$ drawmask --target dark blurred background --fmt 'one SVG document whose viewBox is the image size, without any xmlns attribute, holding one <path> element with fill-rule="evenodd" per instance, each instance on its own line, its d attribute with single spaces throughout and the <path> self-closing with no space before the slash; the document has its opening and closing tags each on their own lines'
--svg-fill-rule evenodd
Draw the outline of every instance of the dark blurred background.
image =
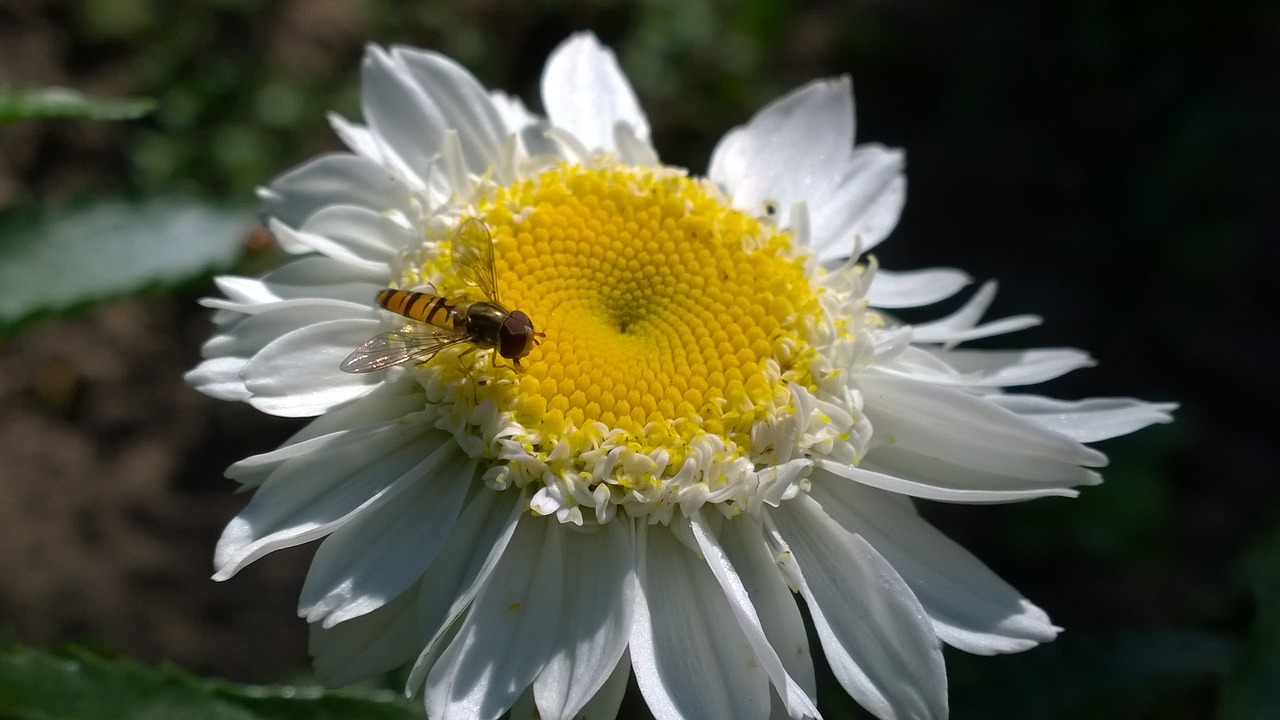
<svg viewBox="0 0 1280 720">
<path fill-rule="evenodd" d="M 1176 422 L 1101 445 L 1113 458 L 1104 484 L 1071 499 L 992 507 L 926 507 L 927 514 L 1050 613 L 1067 631 L 1057 642 L 1023 655 L 981 659 L 948 652 L 954 718 L 1280 718 L 1280 489 L 1272 471 L 1280 401 L 1274 295 L 1280 263 L 1276 165 L 1280 155 L 1280 4 L 1259 2 L 994 2 L 966 8 L 943 2 L 729 2 L 565 0 L 398 3 L 384 0 L 0 0 L 0 85 L 63 85 L 101 96 L 154 96 L 158 110 L 133 123 L 29 122 L 0 127 L 0 207 L 28 207 L 102 196 L 186 195 L 250 207 L 254 187 L 317 153 L 338 147 L 324 112 L 358 118 L 358 66 L 364 43 L 407 43 L 447 53 L 491 86 L 518 94 L 537 110 L 537 81 L 545 55 L 570 32 L 590 28 L 617 51 L 642 100 L 663 160 L 701 172 L 718 137 L 770 99 L 813 78 L 849 72 L 854 81 L 859 141 L 902 146 L 908 157 L 909 199 L 900 227 L 875 253 L 892 270 L 948 265 L 1002 284 L 992 315 L 1038 312 L 1046 323 L 989 346 L 1073 346 L 1090 350 L 1102 365 L 1031 390 L 1068 398 L 1120 395 L 1181 402 Z M 259 562 L 226 584 L 210 582 L 212 548 L 222 525 L 246 500 L 221 473 L 235 459 L 271 449 L 298 425 L 197 395 L 181 383 L 210 327 L 195 299 L 213 291 L 209 282 L 112 302 L 28 328 L 0 342 L 0 624 L 17 641 L 49 649 L 72 643 L 241 681 L 272 682 L 294 678 L 306 668 L 305 625 L 292 613 L 310 549 L 288 551 Z M 247 233 L 240 272 L 256 273 L 276 259 L 262 234 Z M 858 717 L 850 700 L 823 686 L 827 717 Z M 909 319 L 937 317 L 952 303 Z"/>
</svg>

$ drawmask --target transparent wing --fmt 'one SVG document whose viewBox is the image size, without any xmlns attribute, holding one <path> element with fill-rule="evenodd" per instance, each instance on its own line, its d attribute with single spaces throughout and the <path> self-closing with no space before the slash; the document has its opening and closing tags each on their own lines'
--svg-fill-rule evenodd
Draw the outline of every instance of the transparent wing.
<svg viewBox="0 0 1280 720">
<path fill-rule="evenodd" d="M 353 373 L 372 372 L 408 362 L 426 362 L 442 349 L 467 341 L 469 337 L 464 333 L 424 325 L 419 328 L 386 332 L 372 338 L 353 351 L 340 365 L 341 370 Z"/>
<path fill-rule="evenodd" d="M 500 304 L 497 290 L 494 249 L 492 238 L 487 226 L 478 219 L 472 217 L 466 219 L 459 227 L 453 238 L 452 259 L 455 272 L 467 282 L 476 286 L 487 300 L 496 304 Z"/>
</svg>

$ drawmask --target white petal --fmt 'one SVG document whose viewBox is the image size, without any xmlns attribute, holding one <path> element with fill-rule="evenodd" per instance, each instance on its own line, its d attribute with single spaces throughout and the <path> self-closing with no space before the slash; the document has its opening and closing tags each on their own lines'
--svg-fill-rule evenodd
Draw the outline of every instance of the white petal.
<svg viewBox="0 0 1280 720">
<path fill-rule="evenodd" d="M 628 123 L 617 123 L 614 128 L 614 138 L 619 158 L 623 163 L 640 167 L 659 167 L 660 161 L 657 152 L 648 142 L 637 137 L 633 128 Z"/>
<path fill-rule="evenodd" d="M 241 490 L 257 488 L 277 469 L 288 461 L 345 441 L 346 436 L 355 431 L 368 429 L 366 426 L 351 429 L 288 443 L 268 452 L 250 456 L 229 466 L 223 475 L 241 483 Z M 377 393 L 372 393 L 346 407 L 366 404 Z M 333 413 L 328 413 L 316 419 L 326 418 Z M 397 416 L 393 420 L 398 422 L 401 417 Z"/>
<path fill-rule="evenodd" d="M 631 655 L 638 684 L 649 708 L 657 720 L 684 718 L 743 720 L 767 717 L 770 709 L 768 677 L 735 619 L 729 603 L 711 571 L 664 526 L 641 526 L 639 545 L 640 591 L 631 642 Z"/>
<path fill-rule="evenodd" d="M 872 423 L 876 443 L 981 470 L 996 472 L 1024 472 L 1039 476 L 1056 476 L 1053 467 L 1080 465 L 1095 467 L 1106 464 L 1104 455 L 1062 435 L 1045 429 L 987 401 L 956 389 L 904 378 L 865 372 L 857 379 L 865 399 L 865 414 Z"/>
<path fill-rule="evenodd" d="M 372 305 L 375 301 L 369 293 L 371 287 L 378 289 L 385 287 L 387 280 L 385 275 L 369 273 L 342 262 L 319 256 L 298 259 L 267 273 L 262 279 L 276 295 L 283 299 L 311 297 L 334 299 Z"/>
<path fill-rule="evenodd" d="M 581 710 L 574 720 L 614 720 L 623 701 L 631 672 L 632 667 L 629 654 L 625 652 L 617 664 L 603 686 Z"/>
<path fill-rule="evenodd" d="M 524 515 L 496 569 L 478 594 L 458 633 L 427 676 L 424 699 L 428 716 L 436 720 L 493 720 L 506 712 L 539 672 L 557 645 L 556 633 L 564 584 L 562 537 L 558 523 Z"/>
<path fill-rule="evenodd" d="M 298 612 L 310 623 L 321 622 L 328 628 L 372 611 L 403 592 L 421 576 L 448 539 L 475 471 L 475 461 L 464 454 L 451 437 L 441 432 L 437 449 L 417 467 L 420 480 L 394 496 L 388 492 L 326 538 L 315 554 L 300 595 Z"/>
<path fill-rule="evenodd" d="M 202 346 L 202 354 L 208 357 L 235 356 L 246 361 L 281 336 L 318 323 L 334 320 L 369 320 L 372 316 L 371 308 L 341 301 L 307 299 L 309 300 L 287 300 L 244 307 L 245 311 L 252 314 L 224 327 L 224 331 L 213 337 Z"/>
<path fill-rule="evenodd" d="M 812 498 L 848 532 L 863 536 L 903 577 L 931 618 L 939 638 L 966 652 L 985 655 L 1022 651 L 1055 638 L 1059 630 L 1042 610 L 1031 603 L 969 553 L 941 533 L 890 494 L 857 483 L 818 473 L 812 487 Z"/>
<path fill-rule="evenodd" d="M 938 352 L 944 360 L 961 372 L 978 374 L 982 380 L 974 384 L 992 387 L 1003 387 L 1041 383 L 1059 377 L 1071 371 L 1096 365 L 1092 357 L 1080 350 L 1069 348 L 1044 348 L 1038 349 L 1007 351 L 955 350 Z"/>
<path fill-rule="evenodd" d="M 553 126 L 567 130 L 577 137 L 588 149 L 615 152 L 614 129 L 619 121 L 630 125 L 636 137 L 645 143 L 649 142 L 649 125 L 630 84 L 620 67 L 612 50 L 601 45 L 594 35 L 588 32 L 573 34 L 549 55 L 541 81 L 541 91 L 544 107 Z"/>
<path fill-rule="evenodd" d="M 573 716 L 573 720 L 616 720 L 622 702 L 624 698 L 631 672 L 630 656 L 625 650 L 622 656 L 609 675 L 604 685 L 583 707 L 577 714 Z M 544 717 L 536 706 L 533 687 L 522 694 L 512 706 L 509 716 L 512 720 L 540 720 Z"/>
<path fill-rule="evenodd" d="M 349 121 L 334 112 L 326 115 L 332 129 L 339 138 L 352 152 L 381 166 L 388 169 L 395 167 L 398 162 L 372 132 L 369 128 L 361 124 Z M 407 185 L 419 190 L 422 184 L 417 179 L 404 176 L 397 171 L 392 174 Z"/>
<path fill-rule="evenodd" d="M 1004 318 L 965 329 L 939 326 L 932 323 L 914 326 L 914 341 L 922 343 L 940 343 L 950 347 L 964 342 L 1011 333 L 1040 325 L 1043 321 L 1039 316 L 1026 314 Z"/>
<path fill-rule="evenodd" d="M 548 127 L 544 133 L 547 140 L 553 147 L 553 154 L 572 164 L 588 164 L 594 152 L 570 131 L 557 127 Z"/>
<path fill-rule="evenodd" d="M 412 203 L 404 216 L 415 220 L 440 202 L 440 198 L 432 196 L 429 186 L 432 178 L 432 156 L 424 158 L 425 168 L 415 171 L 395 150 L 388 139 L 380 135 L 368 126 L 350 122 L 331 112 L 328 116 L 331 127 L 346 146 L 358 155 L 374 162 L 396 177 L 402 185 L 412 193 Z M 296 251 L 285 246 L 291 253 Z"/>
<path fill-rule="evenodd" d="M 1041 318 L 1031 315 L 1019 315 L 979 325 L 978 321 L 990 305 L 996 293 L 997 285 L 996 281 L 988 281 L 981 286 L 965 305 L 953 314 L 939 320 L 912 326 L 913 340 L 920 343 L 942 343 L 953 345 L 961 342 L 1013 332 L 1040 324 Z"/>
<path fill-rule="evenodd" d="M 264 279 L 235 276 L 218 276 L 214 280 L 216 286 L 230 301 L 249 304 L 253 304 L 277 301 L 283 299 L 273 292 L 269 285 Z M 289 267 L 293 262 L 281 267 Z"/>
<path fill-rule="evenodd" d="M 401 424 L 404 419 L 423 409 L 424 401 L 418 383 L 410 378 L 398 383 L 383 383 L 368 394 L 351 403 L 334 409 L 314 419 L 274 450 L 246 458 L 228 467 L 224 476 L 236 480 L 245 488 L 256 487 L 287 460 L 342 442 L 351 434 L 389 423 Z"/>
<path fill-rule="evenodd" d="M 495 163 L 498 152 L 507 133 L 502 118 L 481 83 L 465 68 L 444 55 L 403 47 L 394 47 L 391 56 L 422 89 L 431 115 L 438 118 L 443 128 L 458 131 L 462 153 L 466 166 L 472 173 L 482 174 Z"/>
<path fill-rule="evenodd" d="M 927 614 L 901 576 L 865 539 L 838 526 L 811 497 L 803 494 L 768 512 L 795 558 L 800 578 L 800 585 L 831 668 L 845 690 L 865 708 L 882 720 L 902 718 L 945 718 L 947 714 L 946 678 L 941 649 Z"/>
<path fill-rule="evenodd" d="M 1069 462 L 1018 453 L 1007 448 L 973 447 L 948 456 L 926 449 L 889 444 L 870 449 L 861 464 L 863 469 L 926 485 L 939 492 L 969 490 L 978 492 L 966 499 L 958 497 L 943 497 L 938 499 L 960 502 L 1010 502 L 1051 495 L 1075 497 L 1074 487 L 1100 484 L 1101 480 L 1098 473 Z M 864 481 L 874 486 L 927 498 L 931 495 Z M 916 437 L 920 442 L 927 445 L 927 439 Z M 953 447 L 945 450 L 949 453 L 957 449 Z"/>
<path fill-rule="evenodd" d="M 437 109 L 433 108 L 422 90 L 401 65 L 379 47 L 368 46 L 361 66 L 361 107 L 368 127 L 394 155 L 394 167 L 425 187 L 430 182 L 434 158 L 439 152 L 440 143 L 447 126 Z"/>
<path fill-rule="evenodd" d="M 813 697 L 790 676 L 766 634 L 745 584 L 716 537 L 706 525 L 702 514 L 690 518 L 693 534 L 708 566 L 718 583 L 741 629 L 769 677 L 774 689 L 779 695 L 789 715 L 794 718 L 808 718 L 819 717 Z"/>
<path fill-rule="evenodd" d="M 418 600 L 417 617 L 427 639 L 405 686 L 411 689 L 421 687 L 436 658 L 446 645 L 442 640 L 470 605 L 478 590 L 483 587 L 498 565 L 515 530 L 524 502 L 520 492 L 501 493 L 480 488 L 469 501 L 454 527 L 447 543 L 423 575 L 430 581 L 422 583 Z"/>
<path fill-rule="evenodd" d="M 202 347 L 205 355 L 223 354 L 217 350 L 221 342 L 232 341 L 240 344 L 236 336 L 242 334 L 241 324 L 246 318 L 235 316 L 264 314 L 270 312 L 289 311 L 302 322 L 291 329 L 327 320 L 368 318 L 373 315 L 371 305 L 324 298 L 303 298 L 264 303 L 244 304 L 218 298 L 207 298 L 200 301 L 201 305 L 228 313 L 220 323 L 220 334 Z"/>
<path fill-rule="evenodd" d="M 560 611 L 559 647 L 533 683 L 533 689 L 539 716 L 545 720 L 574 720 L 591 699 L 601 691 L 626 649 L 633 618 L 636 591 L 634 523 L 616 519 L 590 532 L 579 532 L 559 523 L 551 523 L 553 532 L 563 533 L 564 598 Z"/>
<path fill-rule="evenodd" d="M 845 78 L 812 82 L 766 105 L 748 123 L 729 132 L 713 151 L 707 177 L 726 189 L 733 198 L 735 207 L 757 214 L 770 202 L 783 214 L 795 203 L 830 195 L 853 148 L 854 128 L 853 105 L 849 79 Z"/>
<path fill-rule="evenodd" d="M 879 369 L 890 374 L 906 376 L 939 384 L 979 388 L 1005 387 L 1040 383 L 1063 375 L 1076 369 L 1094 366 L 1095 362 L 1088 354 L 1076 349 L 1064 348 L 989 351 L 985 350 L 949 350 L 915 347 L 890 362 L 880 365 Z"/>
<path fill-rule="evenodd" d="M 440 145 L 440 155 L 438 164 L 439 172 L 437 180 L 441 182 L 450 197 L 469 199 L 474 189 L 470 174 L 467 169 L 458 132 L 454 129 L 448 129 L 443 135 Z"/>
<path fill-rule="evenodd" d="M 489 92 L 489 98 L 505 129 L 507 134 L 517 134 L 529 127 L 541 123 L 543 119 L 529 111 L 521 99 L 500 90 L 494 90 Z"/>
<path fill-rule="evenodd" d="M 867 293 L 867 300 L 871 306 L 889 309 L 925 306 L 952 296 L 972 281 L 971 277 L 962 271 L 948 268 L 940 268 L 906 272 L 894 272 L 878 269 Z"/>
<path fill-rule="evenodd" d="M 322 299 L 341 300 L 371 306 L 378 289 L 385 287 L 388 279 L 386 273 L 369 272 L 339 261 L 320 256 L 311 256 L 295 260 L 269 272 L 260 279 L 228 276 L 216 278 L 217 285 L 230 300 L 249 306 L 290 299 Z"/>
<path fill-rule="evenodd" d="M 398 212 L 411 218 L 414 205 L 410 190 L 394 173 L 368 159 L 345 153 L 333 153 L 320 156 L 292 170 L 273 181 L 269 187 L 259 189 L 258 195 L 264 204 L 264 212 L 292 227 L 299 227 L 319 209 L 329 205 L 355 205 L 380 213 Z"/>
<path fill-rule="evenodd" d="M 874 246 L 888 234 L 896 223 L 905 197 L 901 152 L 877 146 L 853 147 L 854 135 L 853 101 L 848 78 L 813 82 L 765 106 L 744 126 L 734 129 L 723 138 L 713 153 L 708 176 L 731 195 L 735 208 L 763 216 L 768 206 L 777 209 L 780 225 L 790 227 L 792 208 L 798 203 L 806 203 L 810 215 L 811 243 L 822 261 L 851 255 L 856 238 L 864 251 Z"/>
<path fill-rule="evenodd" d="M 906 199 L 906 182 L 903 172 L 905 161 L 902 151 L 868 143 L 855 148 L 842 169 L 838 184 L 827 194 L 813 197 L 807 201 L 811 219 L 811 244 L 822 261 L 849 257 L 857 245 L 864 253 L 877 245 L 892 232 L 900 217 Z"/>
<path fill-rule="evenodd" d="M 411 589 L 370 613 L 330 628 L 322 628 L 318 622 L 310 626 L 309 652 L 314 658 L 314 668 L 317 676 L 328 685 L 341 686 L 371 676 L 391 671 L 409 662 L 419 652 L 424 641 L 415 616 L 416 595 Z"/>
<path fill-rule="evenodd" d="M 421 411 L 426 404 L 421 386 L 412 376 L 404 374 L 394 381 L 385 381 L 379 384 L 368 394 L 351 403 L 335 408 L 313 419 L 282 443 L 277 450 L 256 457 L 267 457 L 300 442 L 320 439 L 333 440 L 350 433 L 367 427 L 389 423 L 399 423 Z M 233 478 L 237 476 L 230 471 L 242 463 L 236 463 L 229 468 L 227 476 Z"/>
<path fill-rule="evenodd" d="M 291 417 L 301 417 L 318 415 L 337 405 L 364 395 L 380 380 L 372 374 L 354 374 L 341 371 L 339 365 L 354 349 L 374 335 L 381 326 L 377 321 L 345 319 L 317 323 L 286 334 L 271 342 L 249 361 L 242 372 L 246 387 L 255 395 L 249 402 L 255 407 L 270 414 Z"/>
<path fill-rule="evenodd" d="M 853 104 L 849 78 L 842 79 L 814 81 L 770 103 L 756 113 L 747 124 L 730 131 L 713 151 L 708 177 L 729 190 L 739 208 L 756 211 L 771 200 L 783 211 L 793 203 L 829 193 L 853 148 L 854 130 Z"/>
<path fill-rule="evenodd" d="M 1152 403 L 1130 398 L 1093 398 L 1080 401 L 1064 401 L 1040 396 L 1020 395 L 997 395 L 989 398 L 990 402 L 1044 427 L 1080 442 L 1094 442 L 1128 434 L 1153 424 L 1172 422 L 1171 414 L 1177 407 L 1177 403 Z"/>
<path fill-rule="evenodd" d="M 555 145 L 545 136 L 549 126 L 547 120 L 531 113 L 520 99 L 499 91 L 492 91 L 489 96 L 509 132 L 517 135 L 527 155 L 554 155 Z"/>
<path fill-rule="evenodd" d="M 195 368 L 183 375 L 185 382 L 201 393 L 222 400 L 246 402 L 251 398 L 251 394 L 245 387 L 239 374 L 248 360 L 237 357 L 216 357 L 203 361 Z"/>
<path fill-rule="evenodd" d="M 377 426 L 350 433 L 343 440 L 287 461 L 277 468 L 256 492 L 247 507 L 229 523 L 218 542 L 215 552 L 216 580 L 225 580 L 249 563 L 270 552 L 321 537 L 396 483 L 410 482 L 418 478 L 406 474 L 434 449 L 423 444 L 425 429 L 420 423 L 407 421 L 391 425 Z"/>
<path fill-rule="evenodd" d="M 280 240 L 282 244 L 304 247 L 309 252 L 318 252 L 325 256 L 339 261 L 365 274 L 386 277 L 390 276 L 390 265 L 383 261 L 370 261 L 359 257 L 341 241 L 336 241 L 322 235 L 293 229 L 274 219 L 269 222 L 269 228 L 273 236 Z"/>
<path fill-rule="evenodd" d="M 797 601 L 766 542 L 760 519 L 743 515 L 725 524 L 721 541 L 726 554 L 732 562 L 758 613 L 762 626 L 771 646 L 776 650 L 789 675 L 794 679 L 809 698 L 816 698 L 816 681 L 808 639 Z"/>
<path fill-rule="evenodd" d="M 415 231 L 393 220 L 390 216 L 372 209 L 349 205 L 332 205 L 321 209 L 311 216 L 300 228 L 302 232 L 323 236 L 335 244 L 344 254 L 361 261 L 380 264 L 389 267 L 399 254 L 420 244 L 421 239 Z"/>
<path fill-rule="evenodd" d="M 1027 480 L 1020 476 L 981 472 L 948 463 L 925 464 L 916 456 L 901 458 L 888 457 L 883 468 L 874 461 L 889 451 L 887 447 L 871 452 L 859 467 L 822 459 L 814 461 L 816 466 L 840 477 L 894 493 L 925 499 L 956 503 L 984 504 L 1018 502 L 1048 496 L 1076 497 L 1079 493 L 1069 488 L 1078 485 L 1092 485 L 1101 482 L 1096 473 L 1078 468 L 1078 476 L 1065 478 L 1054 484 Z"/>
</svg>

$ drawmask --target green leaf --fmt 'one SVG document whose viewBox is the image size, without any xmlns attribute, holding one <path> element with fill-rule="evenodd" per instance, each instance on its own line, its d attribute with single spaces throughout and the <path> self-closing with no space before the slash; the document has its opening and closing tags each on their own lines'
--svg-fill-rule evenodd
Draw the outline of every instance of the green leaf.
<svg viewBox="0 0 1280 720">
<path fill-rule="evenodd" d="M 239 256 L 253 215 L 246 211 L 213 207 L 193 200 L 163 199 L 140 203 L 110 201 L 36 214 L 0 216 L 0 335 L 12 330 L 16 323 L 35 315 L 67 310 L 107 298 L 133 293 L 157 285 L 173 285 L 231 265 Z"/>
<path fill-rule="evenodd" d="M 122 98 L 118 99 L 92 98 L 72 89 L 52 87 L 14 90 L 0 87 L 0 124 L 24 120 L 55 119 L 126 120 L 135 119 L 152 111 L 157 105 L 151 98 Z"/>
<path fill-rule="evenodd" d="M 173 666 L 149 667 L 128 659 L 106 659 L 79 648 L 61 656 L 16 646 L 0 655 L 0 718 L 19 720 L 108 720 L 136 718 L 203 720 L 337 720 L 349 718 L 363 720 L 419 720 L 425 716 L 420 704 L 391 691 L 353 690 L 336 691 L 304 686 L 252 686 L 199 678 Z"/>
</svg>

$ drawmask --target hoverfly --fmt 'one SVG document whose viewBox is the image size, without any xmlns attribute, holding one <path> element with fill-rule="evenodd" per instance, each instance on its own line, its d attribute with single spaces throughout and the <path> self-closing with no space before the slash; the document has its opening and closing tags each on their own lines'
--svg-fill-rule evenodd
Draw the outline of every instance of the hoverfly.
<svg viewBox="0 0 1280 720">
<path fill-rule="evenodd" d="M 452 263 L 454 270 L 465 282 L 478 288 L 484 300 L 475 302 L 455 301 L 431 293 L 387 288 L 378 292 L 375 299 L 379 306 L 417 322 L 414 326 L 377 335 L 358 347 L 339 366 L 344 371 L 354 373 L 370 372 L 410 362 L 425 363 L 445 348 L 465 343 L 484 349 L 492 349 L 519 368 L 519 360 L 530 352 L 544 334 L 535 332 L 532 322 L 525 312 L 503 308 L 497 290 L 493 241 L 486 225 L 476 218 L 466 218 L 455 232 L 452 242 Z"/>
</svg>

